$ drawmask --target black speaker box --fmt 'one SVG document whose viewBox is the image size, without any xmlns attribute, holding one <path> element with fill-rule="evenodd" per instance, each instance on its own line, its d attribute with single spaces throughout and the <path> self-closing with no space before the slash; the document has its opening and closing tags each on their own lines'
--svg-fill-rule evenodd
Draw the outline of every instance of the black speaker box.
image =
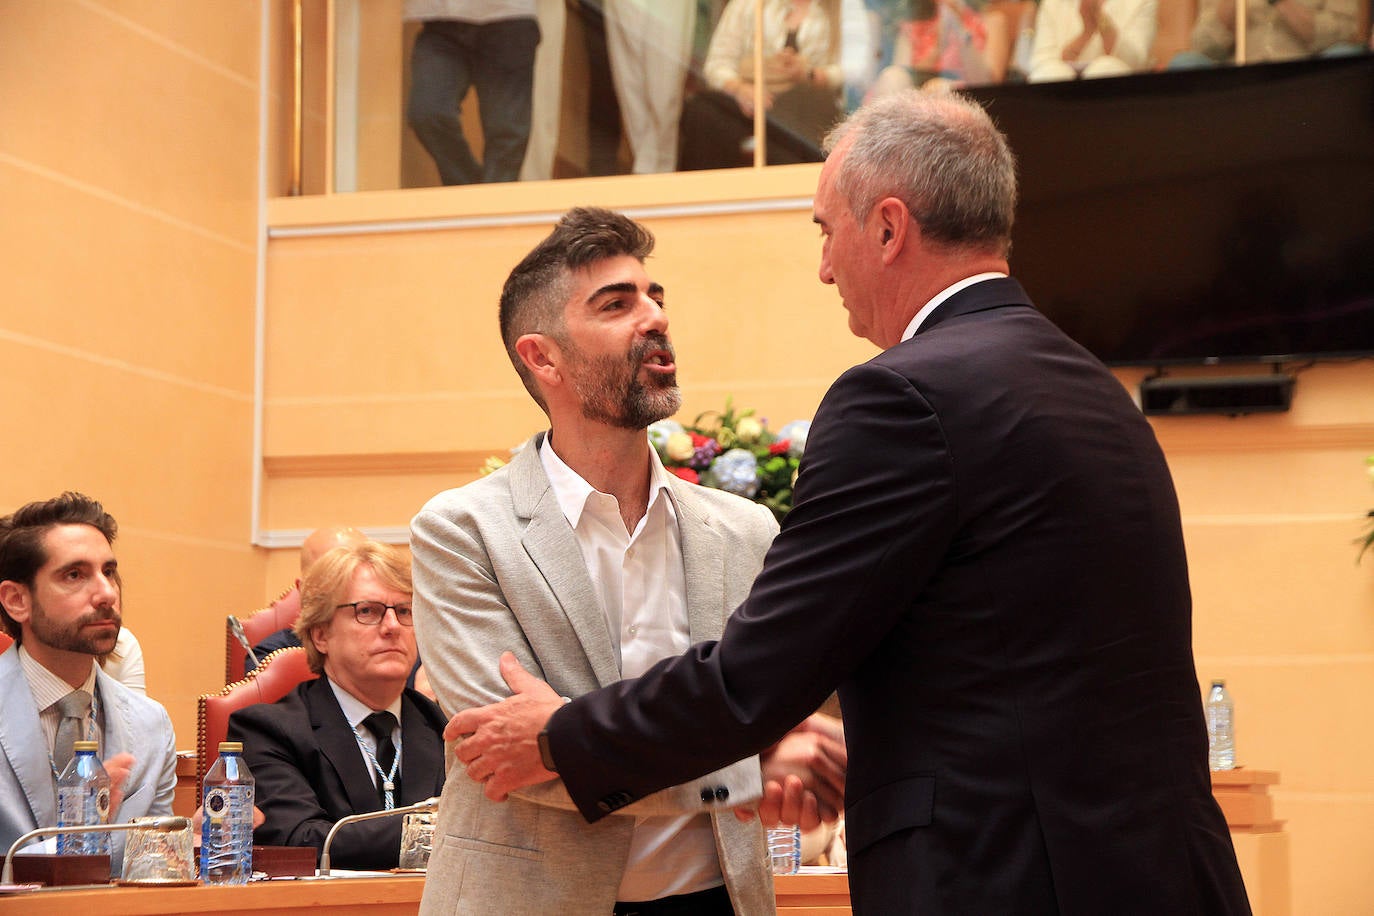
<svg viewBox="0 0 1374 916">
<path fill-rule="evenodd" d="M 1144 379 L 1140 385 L 1140 403 L 1143 413 L 1150 415 L 1223 414 L 1234 415 L 1263 412 L 1282 412 L 1290 409 L 1295 379 L 1291 375 L 1275 373 L 1265 375 L 1234 377 L 1153 377 Z"/>
</svg>

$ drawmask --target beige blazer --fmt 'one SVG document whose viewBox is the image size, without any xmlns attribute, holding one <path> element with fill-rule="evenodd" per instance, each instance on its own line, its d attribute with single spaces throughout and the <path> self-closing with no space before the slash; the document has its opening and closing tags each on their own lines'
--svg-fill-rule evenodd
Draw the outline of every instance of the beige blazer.
<svg viewBox="0 0 1374 916">
<path fill-rule="evenodd" d="M 539 460 L 540 433 L 506 467 L 468 486 L 438 494 L 412 520 L 415 623 L 425 668 L 446 713 L 503 699 L 509 692 L 496 667 L 500 652 L 507 650 L 564 696 L 574 696 L 621 680 L 615 648 L 573 532 L 562 513 Z M 723 874 L 737 913 L 746 916 L 775 912 L 762 829 L 757 822 L 740 823 L 727 807 L 759 792 L 758 758 L 751 758 L 690 784 L 663 790 L 590 825 L 576 810 L 560 780 L 532 787 L 500 804 L 489 801 L 455 764 L 449 751 L 450 778 L 445 783 L 421 910 L 422 914 L 610 914 L 626 859 L 635 816 L 710 810 Z M 747 593 L 778 526 L 767 508 L 735 496 L 673 479 L 672 492 L 679 519 L 686 576 L 690 634 L 693 642 L 719 637 L 727 617 Z M 732 788 L 728 803 L 702 801 L 722 784 Z"/>
</svg>

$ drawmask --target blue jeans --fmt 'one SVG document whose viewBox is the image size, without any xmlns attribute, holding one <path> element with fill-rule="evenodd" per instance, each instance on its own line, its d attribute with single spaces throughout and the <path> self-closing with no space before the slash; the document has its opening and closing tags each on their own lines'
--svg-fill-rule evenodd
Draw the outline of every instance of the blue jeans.
<svg viewBox="0 0 1374 916">
<path fill-rule="evenodd" d="M 411 56 L 411 86 L 407 108 L 407 120 L 435 162 L 444 185 L 518 180 L 530 133 L 534 59 L 540 36 L 537 21 L 525 17 L 480 24 L 451 20 L 428 20 L 417 37 Z M 461 101 L 471 87 L 476 90 L 484 142 L 483 161 L 479 164 L 464 136 L 461 121 Z"/>
</svg>

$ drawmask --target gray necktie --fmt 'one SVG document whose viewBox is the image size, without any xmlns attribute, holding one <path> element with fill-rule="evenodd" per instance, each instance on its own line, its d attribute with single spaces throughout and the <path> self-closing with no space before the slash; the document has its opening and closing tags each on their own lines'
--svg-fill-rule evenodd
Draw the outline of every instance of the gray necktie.
<svg viewBox="0 0 1374 916">
<path fill-rule="evenodd" d="M 92 698 L 91 694 L 83 690 L 74 690 L 61 699 L 56 704 L 61 717 L 56 731 L 53 754 L 53 764 L 60 775 L 74 754 L 74 743 L 84 737 L 85 720 L 91 708 Z"/>
</svg>

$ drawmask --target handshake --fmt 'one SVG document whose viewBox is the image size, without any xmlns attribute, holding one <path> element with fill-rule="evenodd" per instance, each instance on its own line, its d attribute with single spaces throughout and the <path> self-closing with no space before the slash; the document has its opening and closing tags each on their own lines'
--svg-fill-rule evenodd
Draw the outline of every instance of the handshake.
<svg viewBox="0 0 1374 916">
<path fill-rule="evenodd" d="M 505 801 L 510 792 L 556 778 L 557 774 L 540 749 L 540 735 L 551 716 L 565 701 L 548 684 L 526 671 L 509 651 L 500 660 L 500 672 L 513 693 L 505 700 L 490 706 L 463 710 L 451 718 L 443 734 L 446 742 L 458 742 L 454 752 L 470 779 L 483 784 L 486 797 L 494 801 Z M 816 712 L 786 733 L 776 744 L 760 753 L 763 793 L 756 805 L 735 807 L 735 815 L 744 822 L 758 817 L 764 825 L 797 824 L 805 830 L 837 821 L 843 809 L 847 751 L 841 721 Z"/>
</svg>

